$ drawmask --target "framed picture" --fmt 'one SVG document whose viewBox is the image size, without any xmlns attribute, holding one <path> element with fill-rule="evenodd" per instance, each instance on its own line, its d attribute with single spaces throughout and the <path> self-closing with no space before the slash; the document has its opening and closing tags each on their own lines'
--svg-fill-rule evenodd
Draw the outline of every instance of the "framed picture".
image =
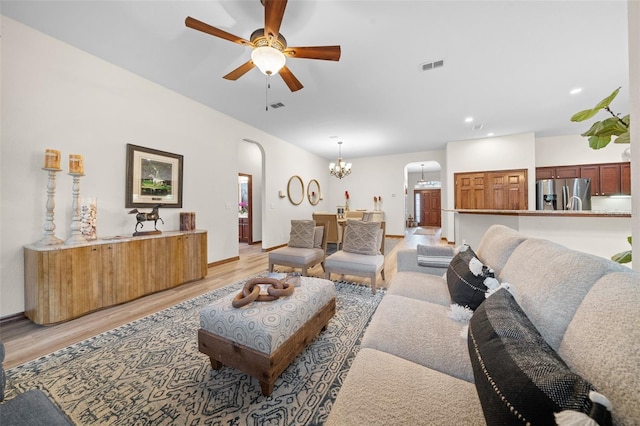
<svg viewBox="0 0 640 426">
<path fill-rule="evenodd" d="M 163 208 L 182 208 L 182 200 L 183 156 L 153 149 L 127 144 L 126 171 L 126 194 L 125 207 L 150 207 L 154 205 L 161 204 Z"/>
</svg>

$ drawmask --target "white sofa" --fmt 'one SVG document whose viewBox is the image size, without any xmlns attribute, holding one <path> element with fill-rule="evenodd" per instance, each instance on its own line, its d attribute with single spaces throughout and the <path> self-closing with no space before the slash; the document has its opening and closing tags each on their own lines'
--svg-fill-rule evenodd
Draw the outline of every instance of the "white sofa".
<svg viewBox="0 0 640 426">
<path fill-rule="evenodd" d="M 498 279 L 511 285 L 515 299 L 542 337 L 572 371 L 588 381 L 612 403 L 613 424 L 627 425 L 640 424 L 640 274 L 606 259 L 571 250 L 549 241 L 528 237 L 506 227 L 497 225 L 489 227 L 476 251 L 479 260 L 493 268 Z M 327 421 L 328 425 L 450 424 L 463 425 L 481 425 L 487 423 L 476 386 L 465 324 L 450 318 L 450 299 L 446 280 L 438 270 L 438 275 L 421 272 L 416 263 L 414 251 L 405 251 L 398 257 L 398 269 L 365 334 L 359 351 L 341 388 Z M 487 304 L 486 300 L 480 306 L 474 316 Z M 496 390 L 503 384 L 494 384 Z"/>
</svg>

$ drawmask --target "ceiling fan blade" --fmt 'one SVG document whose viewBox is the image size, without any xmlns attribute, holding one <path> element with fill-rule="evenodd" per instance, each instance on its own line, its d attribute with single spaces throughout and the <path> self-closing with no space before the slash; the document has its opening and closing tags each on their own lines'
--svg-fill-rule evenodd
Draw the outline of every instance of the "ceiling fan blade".
<svg viewBox="0 0 640 426">
<path fill-rule="evenodd" d="M 316 59 L 338 61 L 341 55 L 341 50 L 340 46 L 318 46 L 316 47 L 288 47 L 283 52 L 285 55 L 293 58 L 299 58 Z"/>
<path fill-rule="evenodd" d="M 190 28 L 227 40 L 236 43 L 243 45 L 254 46 L 251 42 L 247 40 L 210 25 L 191 17 L 187 17 L 185 20 L 185 25 Z"/>
<path fill-rule="evenodd" d="M 236 80 L 242 76 L 255 67 L 255 65 L 252 60 L 250 60 L 245 63 L 239 67 L 227 74 L 227 75 L 223 76 L 224 79 L 231 80 Z"/>
<path fill-rule="evenodd" d="M 286 66 L 284 66 L 280 69 L 279 74 L 292 92 L 302 89 L 304 86 L 300 82 Z"/>
<path fill-rule="evenodd" d="M 264 0 L 265 18 L 265 35 L 267 39 L 270 47 L 272 40 L 277 40 L 279 35 L 279 31 L 284 14 L 287 2 L 287 0 Z"/>
</svg>

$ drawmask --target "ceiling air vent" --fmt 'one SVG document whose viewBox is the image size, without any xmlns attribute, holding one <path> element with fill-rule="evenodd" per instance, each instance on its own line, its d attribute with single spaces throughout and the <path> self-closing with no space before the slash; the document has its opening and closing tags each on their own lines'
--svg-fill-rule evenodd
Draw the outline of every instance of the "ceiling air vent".
<svg viewBox="0 0 640 426">
<path fill-rule="evenodd" d="M 438 68 L 443 67 L 444 63 L 444 60 L 439 60 L 437 61 L 420 64 L 422 65 L 420 66 L 422 71 L 426 71 Z"/>
<path fill-rule="evenodd" d="M 285 106 L 282 102 L 279 102 L 268 105 L 273 109 L 275 109 L 280 108 Z"/>
<path fill-rule="evenodd" d="M 483 124 L 475 124 L 472 126 L 472 130 L 477 131 L 477 130 L 481 130 L 483 128 Z"/>
</svg>

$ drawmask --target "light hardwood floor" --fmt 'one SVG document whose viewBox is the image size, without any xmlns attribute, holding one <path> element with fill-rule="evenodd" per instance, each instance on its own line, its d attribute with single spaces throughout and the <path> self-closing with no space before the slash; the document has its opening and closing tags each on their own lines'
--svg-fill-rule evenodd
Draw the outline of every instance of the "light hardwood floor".
<svg viewBox="0 0 640 426">
<path fill-rule="evenodd" d="M 61 324 L 46 326 L 39 326 L 26 319 L 22 319 L 5 323 L 0 326 L 0 338 L 5 345 L 6 353 L 4 368 L 11 368 L 132 321 L 139 319 L 210 291 L 241 280 L 247 277 L 268 270 L 268 253 L 262 251 L 259 244 L 250 246 L 241 243 L 239 260 L 215 266 L 209 268 L 207 276 L 201 280 L 185 284 L 175 288 L 143 297 L 127 303 L 101 310 Z M 386 282 L 379 282 L 378 287 L 385 287 L 396 272 L 396 253 L 400 248 L 414 247 L 418 244 L 442 244 L 439 233 L 435 236 L 414 235 L 414 229 L 408 229 L 404 237 L 390 252 L 385 254 L 385 272 Z M 323 277 L 323 271 L 319 265 L 307 271 L 310 276 Z M 346 275 L 345 280 L 362 283 L 368 283 L 368 279 Z M 288 269 L 278 267 L 278 271 Z"/>
</svg>

